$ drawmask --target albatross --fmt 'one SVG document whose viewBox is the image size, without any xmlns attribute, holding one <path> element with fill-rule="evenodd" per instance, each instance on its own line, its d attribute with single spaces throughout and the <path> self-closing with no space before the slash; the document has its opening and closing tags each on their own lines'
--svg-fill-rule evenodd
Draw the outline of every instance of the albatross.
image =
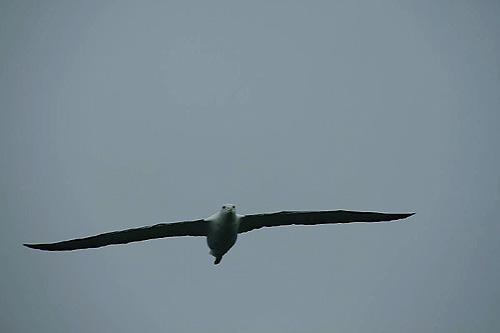
<svg viewBox="0 0 500 333">
<path fill-rule="evenodd" d="M 206 218 L 197 220 L 156 224 L 149 226 L 105 233 L 93 236 L 52 243 L 36 244 L 22 244 L 30 248 L 48 251 L 68 251 L 80 249 L 96 248 L 116 244 L 122 244 L 158 238 L 185 236 L 206 236 L 211 255 L 215 257 L 214 264 L 219 264 L 222 258 L 236 242 L 238 234 L 247 232 L 265 227 L 269 227 L 293 225 L 310 225 L 364 222 L 377 222 L 397 220 L 407 218 L 415 213 L 391 213 L 369 212 L 339 210 L 327 211 L 285 211 L 245 215 L 236 214 L 236 208 L 234 204 L 225 204 L 218 212 Z"/>
</svg>

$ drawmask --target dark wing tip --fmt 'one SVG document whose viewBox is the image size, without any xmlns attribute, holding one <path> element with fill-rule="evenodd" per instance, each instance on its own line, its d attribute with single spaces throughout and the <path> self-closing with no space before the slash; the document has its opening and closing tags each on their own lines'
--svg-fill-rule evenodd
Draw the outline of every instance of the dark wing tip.
<svg viewBox="0 0 500 333">
<path fill-rule="evenodd" d="M 394 214 L 396 218 L 395 219 L 395 220 L 404 219 L 414 215 L 416 213 L 414 212 L 410 213 L 404 213 Z"/>
<path fill-rule="evenodd" d="M 39 244 L 23 244 L 24 246 L 34 249 L 40 249 Z"/>
<path fill-rule="evenodd" d="M 25 246 L 34 249 L 50 251 L 52 250 L 56 250 L 51 245 L 53 244 L 22 244 Z"/>
</svg>

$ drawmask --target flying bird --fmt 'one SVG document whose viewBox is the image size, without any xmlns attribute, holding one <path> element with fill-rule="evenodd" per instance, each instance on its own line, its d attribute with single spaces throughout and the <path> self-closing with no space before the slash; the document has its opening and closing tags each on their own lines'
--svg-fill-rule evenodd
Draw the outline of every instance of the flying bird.
<svg viewBox="0 0 500 333">
<path fill-rule="evenodd" d="M 338 210 L 330 211 L 286 211 L 246 215 L 236 214 L 236 207 L 232 204 L 224 204 L 220 211 L 204 219 L 189 221 L 166 223 L 119 231 L 110 232 L 88 237 L 52 243 L 38 244 L 22 244 L 30 248 L 51 251 L 68 251 L 80 249 L 94 248 L 116 244 L 121 244 L 158 238 L 182 236 L 206 236 L 211 255 L 215 257 L 214 265 L 220 263 L 222 258 L 236 242 L 238 234 L 247 232 L 265 227 L 270 227 L 292 225 L 309 225 L 363 222 L 376 222 L 397 220 L 409 217 L 415 213 L 391 213 L 365 212 Z"/>
</svg>

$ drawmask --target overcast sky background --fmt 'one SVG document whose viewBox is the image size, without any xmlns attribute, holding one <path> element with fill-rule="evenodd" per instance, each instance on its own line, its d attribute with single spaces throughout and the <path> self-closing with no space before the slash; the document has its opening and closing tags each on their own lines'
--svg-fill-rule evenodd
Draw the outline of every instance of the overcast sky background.
<svg viewBox="0 0 500 333">
<path fill-rule="evenodd" d="M 500 96 L 499 61 L 500 4 L 496 1 L 458 1 L 41 1 L 2 1 L 0 8 L 0 171 L 0 268 L 0 332 L 496 332 L 500 329 L 499 154 Z M 64 253 L 41 252 L 22 247 L 22 243 L 51 242 L 162 222 L 203 218 L 217 212 L 223 203 L 235 203 L 239 214 L 292 210 L 344 209 L 392 212 L 418 212 L 412 218 L 392 223 L 263 229 L 242 235 L 218 267 L 214 265 L 204 238 L 174 238 Z"/>
</svg>

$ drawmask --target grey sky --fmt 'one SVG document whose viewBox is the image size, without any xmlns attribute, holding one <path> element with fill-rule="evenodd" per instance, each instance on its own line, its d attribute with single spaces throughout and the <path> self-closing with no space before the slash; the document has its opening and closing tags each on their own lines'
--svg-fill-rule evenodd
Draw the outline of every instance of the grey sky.
<svg viewBox="0 0 500 333">
<path fill-rule="evenodd" d="M 161 1 L 129 2 L 3 1 L 0 6 L 0 163 L 1 261 L 0 332 L 305 332 L 497 332 L 500 327 L 499 219 L 494 210 L 500 206 L 498 153 L 500 109 L 498 1 Z M 55 241 L 162 222 L 201 218 L 212 214 L 227 202 L 235 203 L 239 214 L 289 210 L 351 209 L 418 213 L 409 219 L 393 223 L 274 228 L 243 234 L 218 267 L 214 263 L 203 238 L 176 238 L 67 253 L 48 253 L 22 248 L 21 243 Z"/>
</svg>

